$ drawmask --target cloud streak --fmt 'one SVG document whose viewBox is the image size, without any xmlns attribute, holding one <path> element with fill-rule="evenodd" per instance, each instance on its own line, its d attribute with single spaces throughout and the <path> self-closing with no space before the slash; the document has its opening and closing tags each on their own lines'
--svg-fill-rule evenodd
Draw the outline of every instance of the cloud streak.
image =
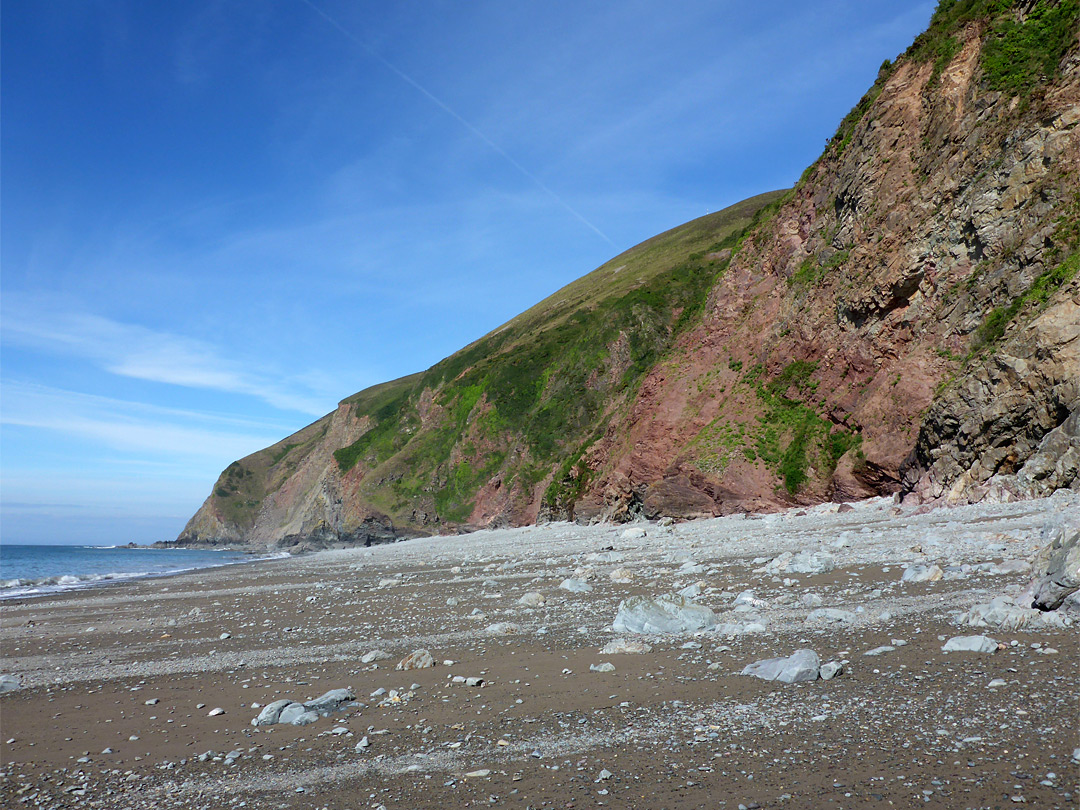
<svg viewBox="0 0 1080 810">
<path fill-rule="evenodd" d="M 192 388 L 206 389 L 255 397 L 279 409 L 320 416 L 334 406 L 312 395 L 291 390 L 265 375 L 254 373 L 220 356 L 213 346 L 203 341 L 159 331 L 86 313 L 57 312 L 22 298 L 13 304 L 9 296 L 2 328 L 4 343 L 91 361 L 109 373 L 125 377 Z"/>
<path fill-rule="evenodd" d="M 171 460 L 205 460 L 222 465 L 277 442 L 288 431 L 284 426 L 162 407 L 81 393 L 29 383 L 7 381 L 4 386 L 0 425 L 50 431 L 80 438 L 119 452 L 163 456 Z"/>
<path fill-rule="evenodd" d="M 309 0 L 299 0 L 349 39 L 361 47 L 373 58 L 383 65 L 405 83 L 412 87 L 440 109 L 459 123 L 474 136 L 491 149 L 572 216 L 615 248 L 615 242 L 489 137 L 425 87 L 378 52 L 369 44 Z"/>
</svg>

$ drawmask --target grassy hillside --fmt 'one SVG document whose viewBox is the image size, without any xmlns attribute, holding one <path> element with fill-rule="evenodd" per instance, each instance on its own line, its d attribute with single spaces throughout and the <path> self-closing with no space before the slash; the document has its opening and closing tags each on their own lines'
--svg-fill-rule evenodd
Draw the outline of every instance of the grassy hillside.
<svg viewBox="0 0 1080 810">
<path fill-rule="evenodd" d="M 716 279 L 725 271 L 731 252 L 746 229 L 776 207 L 784 192 L 767 193 L 676 228 L 630 249 L 424 373 L 366 390 L 346 400 L 358 418 L 369 417 L 372 427 L 357 440 L 333 453 L 340 472 L 364 475 L 363 493 L 373 504 L 399 521 L 419 503 L 442 522 L 465 522 L 472 511 L 477 491 L 493 478 L 523 496 L 548 479 L 546 499 L 551 506 L 573 498 L 573 489 L 586 483 L 572 473 L 576 460 L 606 425 L 606 418 L 623 404 L 640 379 L 686 327 L 694 321 Z M 429 398 L 427 419 L 421 420 L 421 399 Z"/>
</svg>

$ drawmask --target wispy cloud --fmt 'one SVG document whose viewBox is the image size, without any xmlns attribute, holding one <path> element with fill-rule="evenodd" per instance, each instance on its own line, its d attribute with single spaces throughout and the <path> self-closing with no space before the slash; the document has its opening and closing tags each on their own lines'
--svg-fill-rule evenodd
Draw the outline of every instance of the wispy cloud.
<svg viewBox="0 0 1080 810">
<path fill-rule="evenodd" d="M 0 419 L 2 425 L 51 431 L 85 439 L 115 451 L 164 456 L 169 459 L 205 459 L 221 465 L 276 442 L 287 432 L 286 426 L 263 422 L 251 422 L 231 417 L 175 409 L 81 393 L 29 383 L 6 381 L 3 388 L 3 406 Z"/>
<path fill-rule="evenodd" d="M 109 373 L 142 380 L 253 396 L 277 408 L 313 415 L 325 414 L 334 404 L 304 391 L 293 390 L 264 374 L 255 373 L 221 356 L 210 343 L 86 313 L 56 311 L 36 300 L 20 296 L 14 301 L 8 295 L 1 329 L 5 343 L 91 361 Z"/>
</svg>

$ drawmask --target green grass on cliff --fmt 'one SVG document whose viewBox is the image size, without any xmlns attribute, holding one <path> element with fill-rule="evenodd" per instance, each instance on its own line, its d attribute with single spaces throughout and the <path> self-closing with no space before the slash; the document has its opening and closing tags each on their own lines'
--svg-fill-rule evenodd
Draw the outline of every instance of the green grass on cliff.
<svg viewBox="0 0 1080 810">
<path fill-rule="evenodd" d="M 1029 0 L 940 0 L 927 31 L 918 36 L 906 54 L 918 62 L 934 62 L 930 85 L 935 85 L 942 72 L 960 50 L 959 31 L 969 23 L 980 22 L 987 28 L 981 59 L 984 79 L 990 88 L 1014 96 L 1024 96 L 1055 77 L 1060 63 L 1069 47 L 1075 44 L 1080 16 L 1080 2 L 1076 0 L 1039 0 L 1032 6 Z"/>
<path fill-rule="evenodd" d="M 476 491 L 498 473 L 506 485 L 530 487 L 552 474 L 545 501 L 551 508 L 570 509 L 586 484 L 580 457 L 601 434 L 605 419 L 631 396 L 641 378 L 698 317 L 710 291 L 747 234 L 777 210 L 784 192 L 765 194 L 676 228 L 638 245 L 562 289 L 514 319 L 421 374 L 362 392 L 346 400 L 358 419 L 368 418 L 372 426 L 356 441 L 335 451 L 335 461 L 344 473 L 362 463 L 367 472 L 381 465 L 406 469 L 399 475 L 378 475 L 386 483 L 364 489 L 373 500 L 393 511 L 426 497 L 443 522 L 460 523 L 469 516 Z M 422 429 L 416 407 L 425 389 L 433 393 L 433 414 Z"/>
</svg>

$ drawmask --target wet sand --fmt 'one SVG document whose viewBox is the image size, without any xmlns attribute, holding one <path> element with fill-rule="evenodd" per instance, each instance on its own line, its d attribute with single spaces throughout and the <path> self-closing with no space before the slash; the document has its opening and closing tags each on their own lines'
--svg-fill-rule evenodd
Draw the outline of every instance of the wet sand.
<svg viewBox="0 0 1080 810">
<path fill-rule="evenodd" d="M 1004 807 L 1076 808 L 1079 658 L 1077 628 L 1002 631 L 957 627 L 954 613 L 1026 584 L 1026 575 L 973 571 L 957 579 L 901 586 L 902 564 L 970 564 L 1030 559 L 1042 543 L 1042 528 L 1078 500 L 1062 499 L 916 514 L 877 500 L 837 514 L 835 505 L 762 518 L 730 518 L 665 527 L 642 523 L 646 537 L 625 537 L 625 526 L 550 525 L 331 552 L 3 603 L 0 642 L 4 671 L 19 676 L 23 687 L 0 698 L 0 800 L 9 807 L 303 808 L 570 807 L 727 808 Z M 723 623 L 747 618 L 732 609 L 735 595 L 752 588 L 766 632 L 652 635 L 649 654 L 601 655 L 621 600 L 676 591 L 696 582 L 703 586 L 696 601 L 715 610 Z M 845 673 L 830 681 L 783 685 L 738 674 L 745 665 L 804 648 L 845 664 Z M 354 689 L 358 704 L 306 726 L 251 726 L 260 706 L 285 697 L 305 701 L 342 686 Z M 796 550 L 828 551 L 837 568 L 817 575 L 763 571 L 768 558 Z M 941 652 L 944 638 L 985 633 L 1006 646 L 994 654 Z M 855 615 L 846 623 L 808 621 L 807 593 Z M 437 666 L 399 673 L 394 664 L 418 647 L 432 651 Z M 586 580 L 594 590 L 575 594 L 558 587 L 568 576 Z M 546 604 L 529 608 L 516 602 L 527 591 L 544 594 Z M 619 567 L 635 572 L 632 584 L 614 583 L 608 575 Z M 874 658 L 862 653 L 896 639 L 907 643 Z M 365 665 L 360 657 L 378 648 L 390 657 Z M 480 688 L 454 683 L 452 676 L 482 677 Z M 497 634 L 495 623 L 514 623 L 517 633 Z M 603 661 L 615 665 L 614 673 L 589 671 Z"/>
</svg>

